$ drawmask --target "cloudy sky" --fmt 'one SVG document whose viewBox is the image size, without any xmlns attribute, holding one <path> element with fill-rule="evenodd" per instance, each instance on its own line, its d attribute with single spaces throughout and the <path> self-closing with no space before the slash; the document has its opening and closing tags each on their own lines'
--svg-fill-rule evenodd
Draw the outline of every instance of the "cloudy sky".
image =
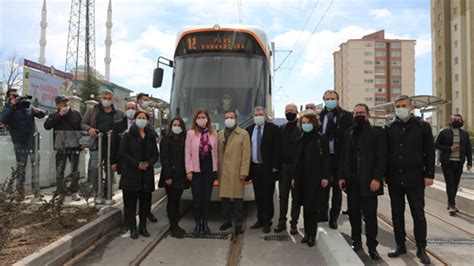
<svg viewBox="0 0 474 266">
<path fill-rule="evenodd" d="M 274 104 L 277 116 L 282 116 L 284 104 L 294 102 L 299 105 L 311 101 L 317 103 L 321 102 L 321 94 L 325 89 L 333 88 L 333 64 L 332 53 L 337 50 L 339 44 L 353 38 L 359 38 L 366 34 L 385 28 L 387 38 L 404 38 L 416 40 L 416 94 L 431 94 L 431 49 L 429 0 L 241 0 L 242 5 L 243 23 L 256 25 L 264 29 L 271 40 L 275 41 L 277 50 L 294 50 L 276 73 Z M 154 90 L 151 86 L 152 72 L 158 56 L 172 57 L 177 33 L 181 28 L 194 25 L 239 23 L 238 0 L 202 0 L 198 1 L 184 0 L 180 1 L 164 0 L 112 0 L 113 18 L 111 80 L 136 92 L 144 91 L 150 93 L 154 96 L 169 100 L 171 70 L 165 70 L 165 80 L 162 88 Z M 40 21 L 42 0 L 0 0 L 0 58 L 5 59 L 11 53 L 38 62 L 39 53 Z M 48 18 L 46 57 L 46 65 L 53 65 L 58 69 L 64 69 L 66 53 L 69 13 L 71 4 L 69 0 L 47 0 Z M 105 39 L 105 26 L 108 0 L 96 0 L 96 66 L 100 72 L 104 73 Z M 276 66 L 288 55 L 279 51 L 276 55 Z"/>
</svg>

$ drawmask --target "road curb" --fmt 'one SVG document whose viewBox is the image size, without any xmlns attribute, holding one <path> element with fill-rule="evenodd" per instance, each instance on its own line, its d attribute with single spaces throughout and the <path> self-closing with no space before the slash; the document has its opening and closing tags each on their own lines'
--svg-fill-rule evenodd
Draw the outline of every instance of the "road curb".
<svg viewBox="0 0 474 266">
<path fill-rule="evenodd" d="M 357 254 L 354 252 L 343 237 L 338 230 L 331 229 L 326 225 L 318 225 L 317 244 L 320 251 L 323 256 L 325 261 L 327 265 L 364 265 L 364 264 Z"/>
<path fill-rule="evenodd" d="M 474 196 L 461 190 L 457 192 L 456 199 L 456 207 L 462 211 L 467 213 L 474 214 Z M 430 198 L 443 203 L 447 203 L 447 199 L 446 186 L 441 183 L 435 181 L 432 186 L 426 187 L 425 192 L 426 196 Z"/>
<path fill-rule="evenodd" d="M 114 228 L 120 226 L 122 219 L 122 214 L 120 209 L 108 207 L 104 207 L 103 215 L 100 216 L 94 220 L 70 233 L 66 235 L 54 242 L 30 255 L 15 263 L 14 266 L 27 265 L 62 265 L 84 250 L 98 239 L 106 234 Z"/>
</svg>

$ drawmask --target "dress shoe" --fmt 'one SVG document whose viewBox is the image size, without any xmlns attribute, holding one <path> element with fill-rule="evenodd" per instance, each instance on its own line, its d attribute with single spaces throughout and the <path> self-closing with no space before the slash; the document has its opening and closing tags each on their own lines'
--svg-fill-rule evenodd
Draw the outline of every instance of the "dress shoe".
<svg viewBox="0 0 474 266">
<path fill-rule="evenodd" d="M 182 232 L 183 235 L 186 234 L 186 231 L 178 225 L 177 224 L 177 229 L 181 232 Z"/>
<path fill-rule="evenodd" d="M 137 230 L 135 229 L 131 229 L 130 232 L 130 237 L 133 239 L 137 239 L 139 235 L 138 234 Z"/>
<path fill-rule="evenodd" d="M 220 231 L 224 231 L 232 227 L 232 222 L 226 221 L 228 222 L 226 222 L 219 227 L 219 229 Z"/>
<path fill-rule="evenodd" d="M 255 224 L 250 227 L 250 229 L 258 229 L 263 227 L 263 223 L 259 221 L 258 220 Z"/>
<path fill-rule="evenodd" d="M 425 265 L 427 265 L 431 263 L 430 259 L 426 252 L 426 249 L 424 248 L 419 248 L 416 255 L 417 255 L 418 258 L 420 258 L 420 262 Z"/>
<path fill-rule="evenodd" d="M 276 233 L 280 233 L 286 230 L 287 229 L 286 224 L 281 223 L 283 224 L 278 224 L 276 228 L 275 226 L 274 232 Z"/>
<path fill-rule="evenodd" d="M 177 225 L 172 225 L 170 228 L 170 233 L 172 237 L 179 239 L 183 239 L 184 237 L 184 233 L 181 231 L 179 229 Z"/>
<path fill-rule="evenodd" d="M 151 212 L 148 214 L 148 220 L 153 223 L 157 223 L 158 220 L 157 219 Z"/>
<path fill-rule="evenodd" d="M 291 224 L 290 233 L 291 235 L 295 235 L 298 234 L 297 225 L 298 224 Z"/>
<path fill-rule="evenodd" d="M 309 236 L 307 235 L 305 235 L 301 241 L 302 242 L 299 242 L 303 244 L 308 243 L 309 239 Z"/>
<path fill-rule="evenodd" d="M 314 236 L 310 236 L 309 238 L 308 236 L 308 240 L 307 244 L 309 247 L 313 247 L 315 245 L 316 241 Z"/>
<path fill-rule="evenodd" d="M 357 252 L 358 250 L 362 249 L 362 245 L 361 242 L 357 241 L 354 241 L 352 245 L 351 246 L 352 250 Z"/>
<path fill-rule="evenodd" d="M 265 226 L 264 225 L 262 232 L 266 234 L 270 233 L 271 231 L 271 226 L 269 225 Z"/>
<path fill-rule="evenodd" d="M 210 235 L 211 233 L 211 231 L 208 225 L 208 221 L 207 220 L 203 220 L 202 223 L 202 230 L 205 235 Z"/>
<path fill-rule="evenodd" d="M 370 256 L 372 260 L 379 260 L 380 258 L 380 256 L 376 249 L 375 248 L 373 249 L 369 249 L 369 256 Z"/>
<path fill-rule="evenodd" d="M 388 257 L 394 258 L 392 257 L 398 257 L 403 254 L 406 254 L 407 252 L 406 246 L 403 244 L 401 245 L 397 245 L 396 249 L 391 251 L 388 253 Z"/>
<path fill-rule="evenodd" d="M 329 223 L 329 227 L 332 229 L 336 230 L 338 227 L 337 220 L 330 220 Z"/>
<path fill-rule="evenodd" d="M 150 233 L 148 232 L 146 227 L 143 226 L 138 228 L 140 229 L 138 230 L 139 234 L 143 235 L 145 237 L 150 237 Z"/>
</svg>

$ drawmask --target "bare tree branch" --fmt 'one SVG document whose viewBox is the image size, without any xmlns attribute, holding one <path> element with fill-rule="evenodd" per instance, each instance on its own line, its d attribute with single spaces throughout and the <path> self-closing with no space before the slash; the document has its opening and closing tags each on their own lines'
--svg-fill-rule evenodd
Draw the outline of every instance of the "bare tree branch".
<svg viewBox="0 0 474 266">
<path fill-rule="evenodd" d="M 22 58 L 17 57 L 14 53 L 8 57 L 6 61 L 2 61 L 1 63 L 2 73 L 3 79 L 5 80 L 7 87 L 7 89 L 13 88 L 14 89 L 21 89 L 21 85 L 23 76 L 23 62 Z"/>
</svg>

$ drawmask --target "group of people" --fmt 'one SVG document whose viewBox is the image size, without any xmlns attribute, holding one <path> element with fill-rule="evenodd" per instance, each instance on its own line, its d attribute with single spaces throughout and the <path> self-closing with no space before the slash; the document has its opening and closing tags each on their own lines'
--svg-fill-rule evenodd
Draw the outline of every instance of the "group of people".
<svg viewBox="0 0 474 266">
<path fill-rule="evenodd" d="M 196 110 L 189 126 L 179 117 L 172 118 L 157 148 L 157 133 L 149 126 L 150 114 L 145 110 L 149 104 L 149 96 L 140 92 L 136 102 L 127 102 L 124 113 L 114 107 L 112 103 L 113 94 L 109 91 L 101 92 L 99 103 L 81 118 L 80 113 L 70 108 L 66 96 L 56 96 L 57 112 L 49 115 L 43 127 L 54 130 L 58 190 L 63 194 L 65 162 L 70 159 L 72 172 L 77 172 L 79 159 L 81 130 L 86 130 L 92 139 L 97 139 L 100 133 L 111 138 L 110 153 L 106 146 L 102 147 L 104 165 L 121 174 L 120 187 L 123 191 L 125 224 L 130 230 L 130 238 L 137 239 L 138 235 L 151 236 L 146 227 L 147 220 L 157 222 L 151 211 L 151 194 L 155 189 L 153 165 L 160 159 L 162 167 L 159 186 L 165 189 L 168 197 L 167 212 L 172 237 L 183 238 L 186 231 L 179 226 L 180 202 L 184 190 L 190 188 L 193 196 L 193 212 L 195 220 L 194 235 L 211 234 L 211 229 L 208 224 L 209 208 L 214 182 L 218 180 L 218 194 L 222 201 L 222 211 L 226 221 L 218 228 L 223 231 L 233 227 L 233 238 L 242 234 L 245 186 L 248 181 L 252 182 L 257 208 L 257 219 L 250 229 L 262 229 L 263 233 L 271 232 L 274 211 L 273 197 L 277 180 L 279 187 L 279 218 L 274 233 L 286 231 L 290 192 L 292 197 L 291 206 L 290 234 L 297 234 L 301 206 L 303 206 L 304 236 L 300 243 L 315 246 L 318 222 L 328 222 L 330 228 L 337 230 L 343 191 L 347 194 L 348 211 L 351 228 L 352 248 L 356 251 L 362 248 L 361 228 L 363 216 L 369 254 L 374 261 L 381 258 L 377 251 L 377 197 L 384 193 L 384 183 L 388 185 L 396 246 L 395 250 L 388 253 L 388 257 L 397 257 L 407 252 L 405 244 L 405 197 L 410 205 L 417 248 L 417 255 L 424 264 L 431 263 L 426 251 L 427 225 L 424 210 L 424 188 L 433 184 L 435 169 L 435 147 L 441 151 L 440 159 L 447 186 L 449 212 L 453 215 L 457 212 L 455 197 L 465 161 L 470 169 L 472 165 L 471 145 L 468 134 L 463 129 L 462 115 L 452 115 L 449 127 L 440 132 L 435 143 L 430 125 L 413 114 L 414 107 L 409 96 L 400 96 L 394 100 L 395 117 L 383 128 L 371 124 L 369 108 L 363 103 L 355 105 L 352 113 L 340 107 L 338 92 L 329 89 L 323 96 L 325 107 L 317 114 L 315 104 L 306 104 L 306 110 L 299 113 L 296 104 L 288 104 L 285 108 L 286 123 L 279 127 L 269 121 L 265 108 L 255 106 L 252 125 L 244 129 L 238 126 L 238 112 L 229 108 L 224 114 L 225 128 L 217 132 L 212 126 L 210 114 L 204 109 Z M 33 117 L 44 118 L 45 112 L 37 108 L 20 108 L 16 102 L 18 92 L 8 90 L 8 102 L 2 112 L 2 120 L 11 133 L 19 168 L 24 171 L 28 155 L 24 152 L 32 146 L 32 133 L 36 131 Z M 96 140 L 90 147 L 89 177 L 97 181 L 98 149 Z M 81 199 L 77 191 L 78 175 L 73 175 L 71 189 L 75 200 Z M 23 189 L 24 172 L 17 185 Z M 139 207 L 139 225 L 136 220 L 137 202 Z M 109 156 L 110 166 L 105 162 Z"/>
</svg>

